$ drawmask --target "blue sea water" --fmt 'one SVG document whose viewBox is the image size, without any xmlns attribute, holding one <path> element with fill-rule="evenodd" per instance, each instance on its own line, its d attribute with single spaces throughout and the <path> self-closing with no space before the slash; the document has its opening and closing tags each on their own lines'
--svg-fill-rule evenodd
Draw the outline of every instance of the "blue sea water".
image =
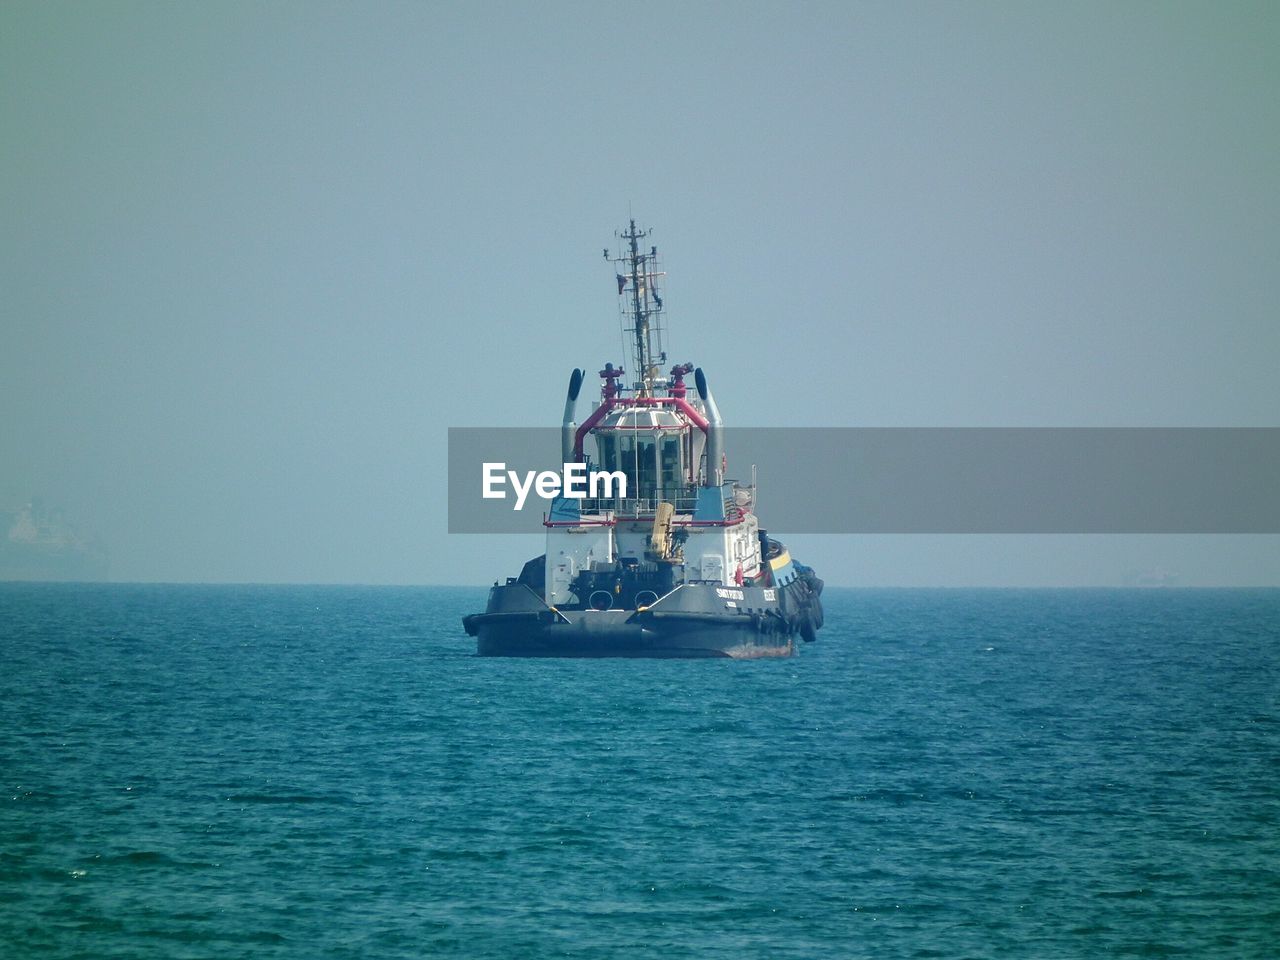
<svg viewBox="0 0 1280 960">
<path fill-rule="evenodd" d="M 1280 946 L 1280 590 L 828 591 L 821 639 L 788 661 L 525 661 L 476 658 L 458 618 L 483 604 L 483 589 L 3 584 L 0 595 L 0 956 L 202 958 L 632 957 L 636 958 L 1275 957 Z"/>
</svg>

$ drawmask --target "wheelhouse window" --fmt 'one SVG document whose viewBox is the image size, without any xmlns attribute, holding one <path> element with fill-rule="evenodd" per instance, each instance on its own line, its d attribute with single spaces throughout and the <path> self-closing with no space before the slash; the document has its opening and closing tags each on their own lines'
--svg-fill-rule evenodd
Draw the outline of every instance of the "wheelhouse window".
<svg viewBox="0 0 1280 960">
<path fill-rule="evenodd" d="M 665 435 L 662 440 L 661 459 L 661 484 L 664 498 L 670 498 L 676 496 L 683 486 L 682 451 L 682 445 L 679 435 Z"/>
<path fill-rule="evenodd" d="M 658 444 L 653 436 L 641 436 L 636 438 L 637 488 L 637 496 L 641 499 L 656 499 L 658 495 Z"/>
<path fill-rule="evenodd" d="M 617 448 L 616 439 L 612 434 L 600 433 L 597 437 L 598 450 L 603 470 L 612 472 L 619 469 L 617 462 Z"/>
</svg>

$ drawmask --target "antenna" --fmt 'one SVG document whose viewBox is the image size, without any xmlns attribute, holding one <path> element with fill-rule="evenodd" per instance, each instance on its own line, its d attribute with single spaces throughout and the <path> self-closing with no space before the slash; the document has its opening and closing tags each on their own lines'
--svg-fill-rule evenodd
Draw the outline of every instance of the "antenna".
<svg viewBox="0 0 1280 960">
<path fill-rule="evenodd" d="M 663 343 L 663 300 L 658 288 L 658 280 L 666 275 L 657 269 L 658 248 L 651 244 L 647 253 L 641 253 L 640 241 L 650 236 L 653 230 L 639 230 L 634 219 L 630 219 L 628 229 L 615 235 L 624 243 L 619 256 L 611 260 L 615 268 L 624 341 L 630 339 L 632 348 L 633 370 L 638 378 L 633 384 L 638 396 L 652 396 L 657 383 L 661 378 L 661 365 L 666 359 Z"/>
</svg>

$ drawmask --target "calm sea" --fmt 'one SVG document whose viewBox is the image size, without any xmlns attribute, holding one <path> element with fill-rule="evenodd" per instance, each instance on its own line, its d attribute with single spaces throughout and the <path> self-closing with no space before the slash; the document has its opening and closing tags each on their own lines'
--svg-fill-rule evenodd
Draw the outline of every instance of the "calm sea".
<svg viewBox="0 0 1280 960">
<path fill-rule="evenodd" d="M 1280 951 L 1280 591 L 827 591 L 828 621 L 819 641 L 787 661 L 533 661 L 477 659 L 458 619 L 484 602 L 484 589 L 28 585 L 0 584 L 0 956 L 7 958 L 411 958 L 434 957 L 829 958 L 1276 957 Z"/>
</svg>

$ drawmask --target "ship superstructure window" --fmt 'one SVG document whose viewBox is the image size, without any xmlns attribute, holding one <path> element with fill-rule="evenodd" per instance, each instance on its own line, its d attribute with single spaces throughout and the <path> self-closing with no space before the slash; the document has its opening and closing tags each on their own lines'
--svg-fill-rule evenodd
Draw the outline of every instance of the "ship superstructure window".
<svg viewBox="0 0 1280 960">
<path fill-rule="evenodd" d="M 675 496 L 677 492 L 683 485 L 683 473 L 681 461 L 681 440 L 679 435 L 668 435 L 663 436 L 661 458 L 661 473 L 663 496 L 669 498 Z"/>
<path fill-rule="evenodd" d="M 606 471 L 622 471 L 627 479 L 628 500 L 641 500 L 640 509 L 652 509 L 658 501 L 681 497 L 687 485 L 686 444 L 683 432 L 658 428 L 651 432 L 632 428 L 627 424 L 616 431 L 602 429 L 596 435 L 598 453 L 601 466 Z"/>
<path fill-rule="evenodd" d="M 612 434 L 600 433 L 597 437 L 598 448 L 603 470 L 612 472 L 619 469 L 618 463 L 616 439 Z"/>
<path fill-rule="evenodd" d="M 658 495 L 658 446 L 655 437 L 642 435 L 636 438 L 637 496 L 642 499 L 656 499 Z"/>
<path fill-rule="evenodd" d="M 626 474 L 628 497 L 634 498 L 639 496 L 637 480 L 637 468 L 635 444 L 635 435 L 631 433 L 624 433 L 616 436 L 614 441 L 616 445 L 616 468 Z"/>
</svg>

